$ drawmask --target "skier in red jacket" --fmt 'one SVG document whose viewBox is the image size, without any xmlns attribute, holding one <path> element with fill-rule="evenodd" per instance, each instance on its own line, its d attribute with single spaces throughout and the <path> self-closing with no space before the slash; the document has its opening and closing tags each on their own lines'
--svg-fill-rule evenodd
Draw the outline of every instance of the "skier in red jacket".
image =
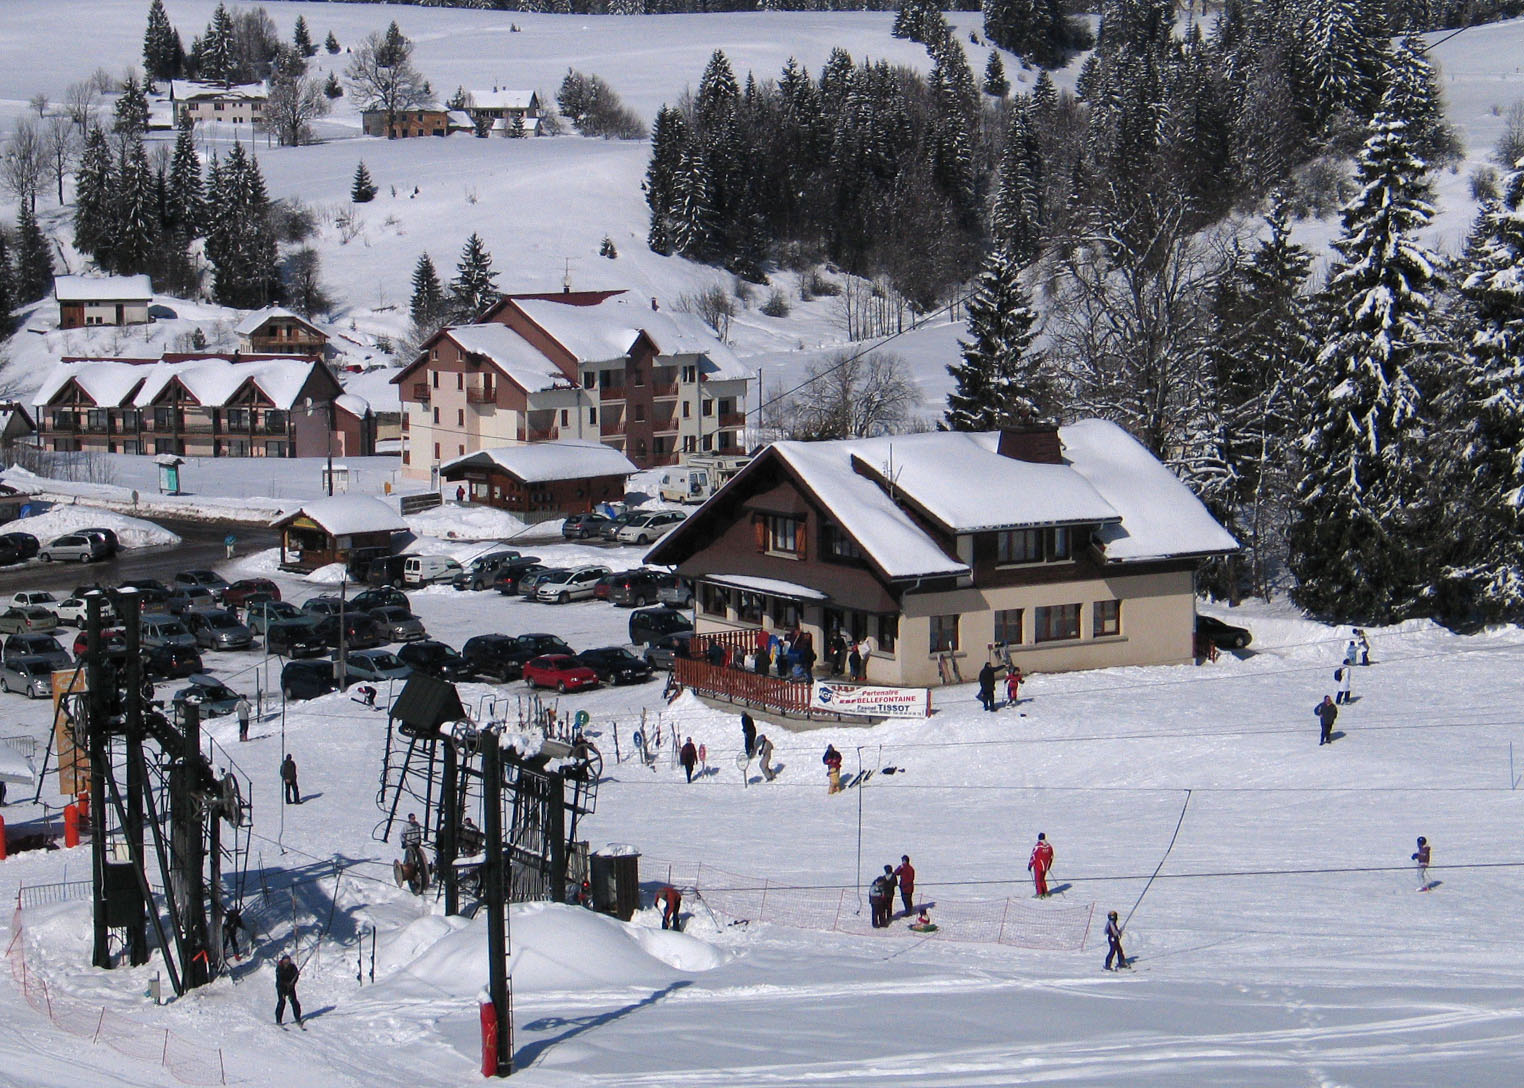
<svg viewBox="0 0 1524 1088">
<path fill-rule="evenodd" d="M 1046 840 L 1045 833 L 1039 833 L 1029 860 L 1028 869 L 1032 873 L 1037 897 L 1045 897 L 1049 894 L 1047 884 L 1047 874 L 1051 868 L 1054 857 L 1053 847 Z"/>
<path fill-rule="evenodd" d="M 893 874 L 897 879 L 905 916 L 912 914 L 915 878 L 915 871 L 907 854 L 902 856 L 901 864 L 895 868 Z"/>
</svg>

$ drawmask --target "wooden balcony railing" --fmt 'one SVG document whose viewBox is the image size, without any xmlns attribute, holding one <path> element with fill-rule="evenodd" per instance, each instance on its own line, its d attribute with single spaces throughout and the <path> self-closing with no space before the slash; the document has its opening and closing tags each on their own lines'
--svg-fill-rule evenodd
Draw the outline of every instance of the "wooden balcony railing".
<svg viewBox="0 0 1524 1088">
<path fill-rule="evenodd" d="M 495 388 L 469 387 L 466 390 L 466 399 L 468 404 L 489 404 L 495 401 Z"/>
<path fill-rule="evenodd" d="M 413 395 L 415 400 L 427 402 L 431 399 L 431 388 L 428 382 L 415 382 L 413 385 Z"/>
</svg>

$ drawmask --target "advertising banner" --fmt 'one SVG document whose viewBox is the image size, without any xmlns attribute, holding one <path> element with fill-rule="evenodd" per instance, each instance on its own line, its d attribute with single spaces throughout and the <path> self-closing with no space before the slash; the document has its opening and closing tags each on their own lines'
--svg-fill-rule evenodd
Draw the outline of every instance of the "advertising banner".
<svg viewBox="0 0 1524 1088">
<path fill-rule="evenodd" d="M 816 682 L 812 688 L 811 710 L 858 716 L 924 718 L 930 715 L 930 690 L 922 688 L 902 688 L 823 682 Z"/>
</svg>

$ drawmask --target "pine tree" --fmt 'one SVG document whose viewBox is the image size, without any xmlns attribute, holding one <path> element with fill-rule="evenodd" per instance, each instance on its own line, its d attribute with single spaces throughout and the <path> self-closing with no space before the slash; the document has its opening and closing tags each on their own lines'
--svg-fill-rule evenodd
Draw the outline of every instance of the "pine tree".
<svg viewBox="0 0 1524 1088">
<path fill-rule="evenodd" d="M 377 189 L 373 182 L 366 166 L 362 159 L 357 165 L 352 181 L 350 196 L 353 203 L 367 203 L 373 200 L 377 193 Z"/>
<path fill-rule="evenodd" d="M 740 93 L 738 84 L 728 59 L 721 50 L 715 50 L 701 76 L 694 102 L 695 113 L 700 132 L 707 136 L 726 122 L 733 119 L 737 101 Z"/>
<path fill-rule="evenodd" d="M 492 258 L 479 236 L 473 232 L 465 243 L 455 276 L 450 285 L 452 318 L 455 323 L 469 322 L 500 296 L 495 283 L 496 275 L 492 267 Z"/>
<path fill-rule="evenodd" d="M 149 108 L 146 93 L 135 77 L 129 76 L 115 106 L 113 129 L 115 133 L 128 137 L 146 132 L 149 115 Z"/>
<path fill-rule="evenodd" d="M 230 83 L 236 63 L 234 48 L 235 33 L 232 18 L 224 3 L 219 2 L 205 33 L 201 38 L 197 53 L 198 77 L 204 80 Z"/>
<path fill-rule="evenodd" d="M 303 16 L 299 15 L 295 23 L 293 39 L 293 44 L 301 56 L 309 58 L 315 55 L 317 51 L 312 41 L 307 25 Z"/>
<path fill-rule="evenodd" d="M 1473 331 L 1461 369 L 1462 379 L 1447 413 L 1459 434 L 1453 486 L 1447 490 L 1459 498 L 1446 525 L 1465 525 L 1465 531 L 1452 534 L 1457 550 L 1446 565 L 1441 612 L 1471 623 L 1483 620 L 1524 620 L 1524 568 L 1519 561 L 1519 541 L 1524 535 L 1524 170 L 1515 169 L 1505 183 L 1503 199 L 1483 209 L 1466 264 L 1462 290 L 1469 307 Z"/>
<path fill-rule="evenodd" d="M 710 180 L 705 157 L 691 145 L 683 150 L 673 181 L 673 199 L 671 207 L 671 242 L 676 252 L 695 259 L 705 259 L 712 252 L 714 241 L 714 227 L 712 207 L 710 201 Z"/>
<path fill-rule="evenodd" d="M 193 122 L 186 122 L 178 131 L 169 171 L 166 196 L 166 226 L 186 240 L 199 236 L 203 232 L 205 200 L 200 161 L 194 145 Z"/>
<path fill-rule="evenodd" d="M 1010 84 L 998 51 L 992 49 L 988 56 L 983 78 L 983 89 L 987 94 L 999 98 L 1004 98 L 1009 94 Z"/>
<path fill-rule="evenodd" d="M 53 288 L 54 265 L 50 245 L 29 205 L 23 202 L 18 217 L 14 281 L 15 304 L 23 306 L 47 297 Z"/>
<path fill-rule="evenodd" d="M 145 72 L 150 79 L 163 80 L 176 78 L 181 75 L 184 57 L 179 38 L 168 17 L 162 0 L 151 0 L 144 40 L 143 53 Z"/>
<path fill-rule="evenodd" d="M 137 274 L 151 272 L 158 255 L 161 232 L 161 220 L 155 188 L 154 174 L 141 138 L 123 143 L 117 174 L 116 210 L 111 249 L 111 267 L 120 274 Z"/>
<path fill-rule="evenodd" d="M 334 33 L 330 30 L 326 36 L 324 46 L 327 53 L 331 55 L 337 55 L 340 51 L 340 45 Z"/>
<path fill-rule="evenodd" d="M 1456 134 L 1445 119 L 1444 106 L 1434 69 L 1425 55 L 1426 44 L 1420 39 L 1409 37 L 1398 43 L 1387 56 L 1382 72 L 1383 99 L 1385 107 L 1396 117 L 1404 122 L 1415 154 L 1431 166 L 1458 158 L 1461 150 Z"/>
<path fill-rule="evenodd" d="M 959 342 L 963 361 L 948 367 L 956 387 L 949 395 L 945 423 L 950 430 L 981 431 L 1053 418 L 1056 407 L 1055 392 L 1045 369 L 1042 353 L 1032 351 L 1036 316 L 1019 278 L 1021 267 L 1014 254 L 998 247 L 989 253 L 968 304 L 968 329 L 971 339 Z"/>
<path fill-rule="evenodd" d="M 997 245 L 1004 249 L 1023 267 L 1035 260 L 1042 248 L 1044 217 L 1043 158 L 1031 120 L 1034 107 L 1028 99 L 1022 99 L 1013 107 L 1006 142 L 999 165 L 999 187 L 991 219 L 991 228 Z"/>
<path fill-rule="evenodd" d="M 420 257 L 413 272 L 410 314 L 414 336 L 420 340 L 432 334 L 448 312 L 443 288 L 434 265 L 426 252 Z"/>
<path fill-rule="evenodd" d="M 674 244 L 670 224 L 676 193 L 676 178 L 688 140 L 687 126 L 680 111 L 663 105 L 654 119 L 651 139 L 652 152 L 643 187 L 650 212 L 649 249 L 666 256 L 672 252 Z"/>
<path fill-rule="evenodd" d="M 331 71 L 323 87 L 323 93 L 329 100 L 336 99 L 343 96 L 343 89 L 335 73 Z"/>
<path fill-rule="evenodd" d="M 1371 103 L 1372 75 L 1377 67 L 1378 46 L 1367 30 L 1358 0 L 1322 0 L 1307 6 L 1305 17 L 1297 28 L 1290 55 L 1297 58 L 1296 90 L 1303 117 L 1309 131 L 1322 135 L 1343 112 L 1363 116 Z"/>
<path fill-rule="evenodd" d="M 252 158 L 241 144 L 235 144 L 224 162 L 213 161 L 208 183 L 209 224 L 206 239 L 206 255 L 213 268 L 213 297 L 222 304 L 244 309 L 258 309 L 280 300 L 276 234 L 270 219 L 270 202 L 257 161 Z"/>
<path fill-rule="evenodd" d="M 1434 553 L 1435 508 L 1430 490 L 1429 410 L 1440 365 L 1432 296 L 1442 287 L 1441 260 L 1413 238 L 1432 216 L 1425 168 L 1408 147 L 1403 124 L 1383 112 L 1377 116 L 1357 161 L 1358 194 L 1342 211 L 1342 235 L 1334 244 L 1340 255 L 1325 292 L 1327 326 L 1310 383 L 1315 388 L 1309 427 L 1301 443 L 1302 464 L 1289 540 L 1289 566 L 1297 579 L 1293 598 L 1312 613 L 1340 620 L 1385 624 L 1416 613 Z"/>
<path fill-rule="evenodd" d="M 76 201 L 74 221 L 76 249 L 100 261 L 106 248 L 112 227 L 112 207 L 116 188 L 115 165 L 106 136 L 99 126 L 91 126 L 86 135 L 80 164 L 76 172 Z"/>
<path fill-rule="evenodd" d="M 6 238 L 5 231 L 0 230 L 0 336 L 8 335 L 14 327 L 12 312 L 16 305 L 13 273 Z"/>
</svg>

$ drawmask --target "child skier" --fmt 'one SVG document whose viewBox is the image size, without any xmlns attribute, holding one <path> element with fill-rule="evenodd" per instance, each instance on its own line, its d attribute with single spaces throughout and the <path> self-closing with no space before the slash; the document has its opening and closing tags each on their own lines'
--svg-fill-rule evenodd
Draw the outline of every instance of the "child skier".
<svg viewBox="0 0 1524 1088">
<path fill-rule="evenodd" d="M 1105 931 L 1108 943 L 1108 952 L 1104 962 L 1104 969 L 1110 971 L 1130 966 L 1123 950 L 1121 941 L 1122 929 L 1118 921 L 1118 913 L 1114 910 L 1108 912 L 1108 919 Z M 1112 967 L 1115 960 L 1116 967 Z"/>
<path fill-rule="evenodd" d="M 1411 855 L 1411 859 L 1416 862 L 1419 885 L 1418 891 L 1429 891 L 1428 871 L 1431 855 L 1430 846 L 1425 836 L 1418 836 L 1417 841 L 1417 850 Z"/>
</svg>

